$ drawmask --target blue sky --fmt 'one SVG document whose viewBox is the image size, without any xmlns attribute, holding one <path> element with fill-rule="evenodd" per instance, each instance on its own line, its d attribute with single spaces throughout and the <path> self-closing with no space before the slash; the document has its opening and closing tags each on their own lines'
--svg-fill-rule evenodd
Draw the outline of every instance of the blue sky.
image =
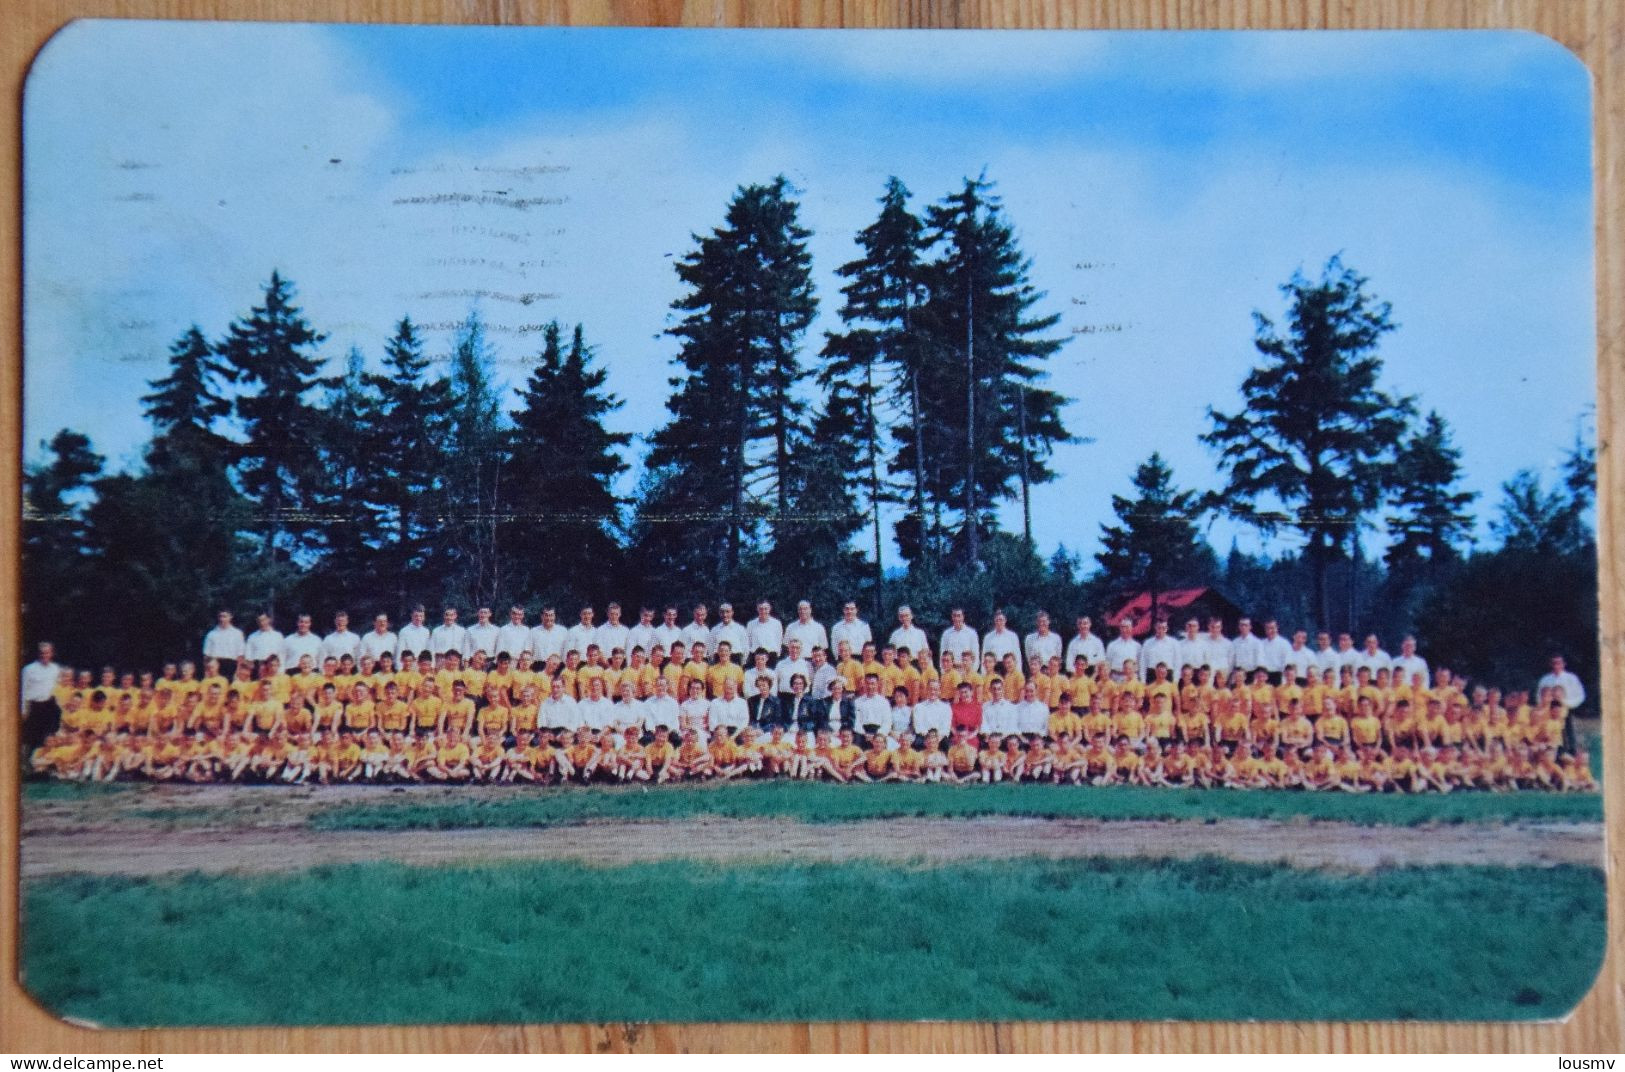
<svg viewBox="0 0 1625 1072">
<path fill-rule="evenodd" d="M 1221 33 L 706 31 L 380 27 L 87 21 L 69 25 L 36 61 L 25 95 L 25 440 L 29 453 L 60 426 L 83 428 L 116 464 L 133 463 L 147 434 L 137 399 L 163 370 L 167 343 L 194 321 L 214 336 L 254 301 L 273 266 L 293 279 L 334 360 L 355 344 L 374 362 L 395 318 L 409 313 L 444 353 L 452 325 L 475 307 L 492 325 L 501 376 L 518 385 L 546 319 L 583 322 L 625 404 L 614 424 L 641 434 L 661 424 L 673 341 L 660 336 L 678 289 L 670 261 L 719 220 L 734 188 L 784 172 L 800 190 L 823 310 L 807 351 L 836 323 L 837 278 L 890 173 L 903 178 L 922 207 L 986 168 L 1070 344 L 1050 364 L 1073 430 L 1093 440 L 1060 449 L 1061 479 L 1034 495 L 1039 544 L 1094 551 L 1099 524 L 1141 460 L 1160 449 L 1185 485 L 1214 484 L 1213 456 L 1196 441 L 1207 404 L 1229 409 L 1253 357 L 1251 311 L 1280 314 L 1279 283 L 1339 252 L 1393 307 L 1400 329 L 1385 339 L 1386 382 L 1452 422 L 1472 486 L 1493 506 L 1499 484 L 1520 468 L 1553 468 L 1595 394 L 1588 74 L 1560 45 L 1527 32 Z"/>
</svg>

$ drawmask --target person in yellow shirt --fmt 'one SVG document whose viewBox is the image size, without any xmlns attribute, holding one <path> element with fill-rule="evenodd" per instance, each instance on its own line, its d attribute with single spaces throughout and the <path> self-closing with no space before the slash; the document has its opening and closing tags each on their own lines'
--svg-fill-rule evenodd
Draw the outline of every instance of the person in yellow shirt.
<svg viewBox="0 0 1625 1072">
<path fill-rule="evenodd" d="M 1343 715 L 1336 700 L 1328 698 L 1324 709 L 1315 723 L 1315 740 L 1336 749 L 1347 743 L 1349 734 L 1349 721 Z M 1367 698 L 1362 698 L 1368 705 L 1372 702 Z"/>
<path fill-rule="evenodd" d="M 916 746 L 915 738 L 910 734 L 904 733 L 899 741 L 895 750 L 889 777 L 895 781 L 917 783 L 925 780 L 928 757 L 926 750 Z M 932 730 L 928 733 L 925 747 L 938 754 L 935 737 L 936 731 Z"/>
<path fill-rule="evenodd" d="M 855 744 L 853 731 L 848 728 L 842 728 L 839 734 L 838 743 L 827 750 L 827 757 L 837 781 L 846 782 L 853 778 L 862 759 L 862 750 Z M 874 735 L 883 737 L 882 733 Z"/>
<path fill-rule="evenodd" d="M 709 778 L 715 773 L 713 763 L 707 746 L 699 741 L 697 729 L 689 728 L 682 735 L 681 743 L 672 757 L 663 767 L 658 777 L 659 781 Z M 679 645 L 673 644 L 674 649 Z"/>
<path fill-rule="evenodd" d="M 479 736 L 477 744 L 472 749 L 469 763 L 472 780 L 486 782 L 494 780 L 501 768 L 505 752 L 500 735 L 492 731 L 486 731 Z"/>
<path fill-rule="evenodd" d="M 719 642 L 717 648 L 717 662 L 713 665 L 705 668 L 704 678 L 708 695 L 713 698 L 722 696 L 726 682 L 733 682 L 736 696 L 745 696 L 745 673 L 743 668 L 733 660 L 730 642 L 724 640 Z"/>
<path fill-rule="evenodd" d="M 1113 719 L 1110 733 L 1113 738 L 1127 738 L 1131 744 L 1137 746 L 1144 743 L 1146 728 L 1146 720 L 1137 707 L 1128 697 L 1124 697 L 1119 709 Z M 1158 698 L 1166 697 L 1166 693 L 1157 693 Z"/>
<path fill-rule="evenodd" d="M 1199 704 L 1193 708 L 1185 712 L 1179 721 L 1180 739 L 1188 746 L 1184 754 L 1189 759 L 1189 749 L 1197 747 L 1205 749 L 1212 743 L 1212 727 L 1208 712 Z"/>
<path fill-rule="evenodd" d="M 1214 730 L 1218 742 L 1230 746 L 1232 752 L 1247 741 L 1250 731 L 1250 722 L 1247 714 L 1231 700 L 1220 701 L 1214 712 Z"/>
<path fill-rule="evenodd" d="M 425 769 L 425 775 L 436 781 L 467 781 L 472 773 L 471 763 L 472 752 L 466 736 L 462 734 L 447 734 L 438 738 L 434 759 Z"/>
<path fill-rule="evenodd" d="M 869 736 L 867 750 L 862 753 L 860 762 L 852 769 L 851 776 L 854 780 L 862 782 L 877 782 L 893 780 L 891 773 L 895 760 L 895 753 L 888 747 L 885 734 L 877 732 Z"/>
<path fill-rule="evenodd" d="M 1368 699 L 1363 699 L 1358 702 L 1354 718 L 1349 721 L 1348 729 L 1350 738 L 1357 749 L 1378 749 L 1384 745 L 1382 720 L 1377 714 L 1374 704 Z"/>
<path fill-rule="evenodd" d="M 971 781 L 975 777 L 978 752 L 978 746 L 975 736 L 962 730 L 956 737 L 946 752 L 947 764 L 942 773 L 942 780 L 958 783 Z"/>
<path fill-rule="evenodd" d="M 1116 769 L 1112 751 L 1108 748 L 1104 737 L 1097 737 L 1083 752 L 1081 759 L 1083 779 L 1092 785 L 1099 786 L 1108 785 L 1115 781 Z"/>
<path fill-rule="evenodd" d="M 441 735 L 447 734 L 461 738 L 469 736 L 474 723 L 475 711 L 474 701 L 470 698 L 462 681 L 453 683 L 451 699 L 445 704 L 440 716 L 441 728 Z"/>
<path fill-rule="evenodd" d="M 656 726 L 649 740 L 645 745 L 645 753 L 655 781 L 664 782 L 673 776 L 674 772 L 671 768 L 676 758 L 676 748 L 671 739 L 668 727 L 662 724 Z"/>
<path fill-rule="evenodd" d="M 1049 718 L 1047 728 L 1048 736 L 1057 741 L 1062 735 L 1075 736 L 1082 731 L 1082 718 L 1073 710 L 1070 698 L 1063 689 L 1057 697 L 1057 702 Z"/>
<path fill-rule="evenodd" d="M 1289 707 L 1285 718 L 1281 720 L 1278 736 L 1281 745 L 1291 751 L 1300 752 L 1311 747 L 1314 740 L 1314 727 L 1308 717 L 1304 714 L 1298 701 L 1294 701 Z"/>
<path fill-rule="evenodd" d="M 372 694 L 367 684 L 358 682 L 353 688 L 351 699 L 345 706 L 343 731 L 351 733 L 363 733 L 376 726 L 376 707 L 372 700 Z"/>
</svg>

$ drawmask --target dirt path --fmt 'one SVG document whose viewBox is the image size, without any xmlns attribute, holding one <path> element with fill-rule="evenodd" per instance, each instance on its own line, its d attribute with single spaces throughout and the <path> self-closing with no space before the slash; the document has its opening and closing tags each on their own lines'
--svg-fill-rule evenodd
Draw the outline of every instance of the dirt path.
<svg viewBox="0 0 1625 1072">
<path fill-rule="evenodd" d="M 21 875 L 26 880 L 70 873 L 154 875 L 192 871 L 255 873 L 291 871 L 319 865 L 389 860 L 417 865 L 562 860 L 612 866 L 682 857 L 728 863 L 873 860 L 931 863 L 1024 856 L 1187 858 L 1210 854 L 1246 862 L 1288 862 L 1295 866 L 1357 871 L 1404 864 L 1603 865 L 1604 845 L 1600 823 L 1512 823 L 1489 828 L 1468 824 L 1431 827 L 1368 827 L 1339 823 L 1292 824 L 1266 820 L 1228 820 L 1208 822 L 1064 820 L 991 817 L 971 819 L 893 819 L 835 824 L 808 824 L 786 819 L 697 819 L 651 822 L 595 822 L 537 830 L 494 829 L 378 831 L 314 831 L 273 825 L 233 829 L 41 829 L 31 822 L 23 840 Z"/>
</svg>

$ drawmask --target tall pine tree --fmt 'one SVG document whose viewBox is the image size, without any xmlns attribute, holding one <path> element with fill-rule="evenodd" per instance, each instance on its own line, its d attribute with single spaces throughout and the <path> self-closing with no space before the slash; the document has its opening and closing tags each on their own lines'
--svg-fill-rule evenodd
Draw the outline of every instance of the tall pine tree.
<svg viewBox="0 0 1625 1072">
<path fill-rule="evenodd" d="M 1118 524 L 1101 526 L 1102 549 L 1096 556 L 1106 581 L 1117 592 L 1148 590 L 1152 596 L 1151 613 L 1155 618 L 1161 592 L 1172 586 L 1196 581 L 1211 566 L 1212 555 L 1199 536 L 1196 523 L 1202 511 L 1197 493 L 1175 487 L 1171 469 L 1156 452 L 1136 469 L 1133 481 L 1134 498 L 1112 495 L 1112 503 Z"/>
<path fill-rule="evenodd" d="M 505 437 L 500 392 L 493 375 L 494 356 L 486 338 L 483 320 L 471 312 L 458 331 L 451 356 L 444 489 L 437 502 L 442 528 L 438 560 L 447 598 L 464 606 L 491 605 L 498 597 L 505 582 L 500 540 L 502 512 L 510 507 L 503 480 Z"/>
<path fill-rule="evenodd" d="M 321 569 L 306 576 L 305 595 L 335 608 L 388 605 L 385 598 L 394 595 L 395 579 L 383 566 L 377 548 L 385 541 L 379 526 L 379 513 L 369 501 L 368 490 L 373 481 L 388 477 L 375 468 L 372 455 L 380 438 L 375 431 L 378 403 L 369 388 L 363 355 L 357 347 L 349 348 L 340 374 L 324 380 L 323 418 L 319 443 L 324 475 L 319 494 Z"/>
<path fill-rule="evenodd" d="M 78 658 L 64 638 L 83 635 L 87 626 L 94 628 L 92 602 L 88 597 L 93 588 L 86 566 L 84 494 L 102 469 L 105 459 L 93 451 L 88 436 L 65 428 L 40 445 L 47 453 L 45 460 L 26 469 L 23 478 L 22 591 L 24 629 L 31 641 L 57 640 L 64 659 Z"/>
<path fill-rule="evenodd" d="M 1461 490 L 1461 453 L 1452 443 L 1448 425 L 1436 411 L 1430 411 L 1419 429 L 1413 431 L 1396 453 L 1388 502 L 1392 512 L 1386 524 L 1391 540 L 1384 557 L 1390 573 L 1413 577 L 1424 573 L 1435 581 L 1445 567 L 1460 561 L 1460 546 L 1469 539 L 1475 520 L 1468 511 L 1478 493 Z"/>
</svg>

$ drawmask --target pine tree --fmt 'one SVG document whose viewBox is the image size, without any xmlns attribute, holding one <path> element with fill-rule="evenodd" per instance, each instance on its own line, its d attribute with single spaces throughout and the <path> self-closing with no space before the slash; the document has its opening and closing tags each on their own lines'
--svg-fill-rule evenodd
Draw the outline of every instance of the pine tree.
<svg viewBox="0 0 1625 1072">
<path fill-rule="evenodd" d="M 499 390 L 493 379 L 494 356 L 486 340 L 483 322 L 472 312 L 458 331 L 451 357 L 445 487 L 438 504 L 443 529 L 439 560 L 448 598 L 464 605 L 491 605 L 504 583 L 500 545 L 501 516 L 509 506 L 503 479 L 505 437 Z"/>
<path fill-rule="evenodd" d="M 1408 425 L 1412 401 L 1392 396 L 1377 386 L 1382 363 L 1376 352 L 1380 338 L 1393 328 L 1389 305 L 1366 293 L 1367 280 L 1332 257 L 1318 282 L 1297 273 L 1281 289 L 1289 300 L 1289 320 L 1284 334 L 1263 314 L 1255 313 L 1255 347 L 1263 359 L 1242 382 L 1243 410 L 1229 415 L 1209 407 L 1210 430 L 1200 438 L 1218 453 L 1228 482 L 1215 501 L 1233 516 L 1269 534 L 1284 528 L 1301 533 L 1313 579 L 1313 618 L 1323 627 L 1329 624 L 1327 578 L 1329 563 L 1340 557 L 1351 558 L 1359 527 L 1392 482 L 1393 453 Z"/>
<path fill-rule="evenodd" d="M 93 588 L 86 574 L 85 507 L 82 500 L 106 460 L 91 449 L 91 441 L 84 434 L 64 429 L 39 446 L 48 452 L 46 460 L 26 469 L 23 476 L 22 609 L 25 632 L 34 640 L 57 639 L 82 632 L 93 616 L 89 596 Z M 72 657 L 64 644 L 63 657 Z"/>
<path fill-rule="evenodd" d="M 236 477 L 256 508 L 255 521 L 266 557 L 286 560 L 305 550 L 312 526 L 309 517 L 322 475 L 317 445 L 322 423 L 321 415 L 306 397 L 319 386 L 322 362 L 310 351 L 326 337 L 314 331 L 292 302 L 294 287 L 274 271 L 265 291 L 264 302 L 229 327 L 227 337 L 217 348 L 240 385 L 235 410 L 246 440 L 240 448 Z"/>
<path fill-rule="evenodd" d="M 880 216 L 857 235 L 863 255 L 836 270 L 849 281 L 841 290 L 846 299 L 840 312 L 846 331 L 827 336 L 819 379 L 828 393 L 826 412 L 851 413 L 851 419 L 832 430 L 850 443 L 855 467 L 845 478 L 861 484 L 873 534 L 874 615 L 880 617 L 884 583 L 881 513 L 882 505 L 897 498 L 887 479 L 899 467 L 887 441 L 894 437 L 913 446 L 911 511 L 904 522 L 917 531 L 923 524 L 925 505 L 924 463 L 919 445 L 923 436 L 923 418 L 919 402 L 922 351 L 914 324 L 926 297 L 923 225 L 906 207 L 911 193 L 899 179 L 891 177 L 880 200 Z M 886 428 L 894 407 L 904 416 L 902 426 Z M 909 548 L 920 547 L 917 537 Z"/>
<path fill-rule="evenodd" d="M 324 475 L 317 501 L 322 522 L 319 539 L 322 552 L 319 568 L 306 576 L 306 595 L 336 606 L 387 605 L 386 598 L 395 595 L 397 577 L 385 565 L 377 550 L 384 541 L 379 512 L 369 501 L 368 490 L 377 475 L 374 454 L 381 438 L 375 429 L 378 403 L 368 384 L 363 355 L 355 346 L 347 351 L 342 373 L 324 380 L 323 418 L 318 442 Z"/>
<path fill-rule="evenodd" d="M 790 513 L 790 451 L 805 422 L 805 402 L 795 388 L 806 375 L 799 361 L 800 340 L 817 312 L 806 242 L 811 233 L 799 225 L 787 180 L 781 175 L 769 184 L 742 186 L 728 206 L 724 224 L 705 237 L 695 236 L 697 248 L 676 263 L 677 274 L 688 291 L 672 305 L 683 318 L 667 332 L 681 341 L 668 423 L 653 435 L 649 463 L 671 487 L 665 491 L 700 512 L 697 520 L 673 519 L 659 523 L 684 525 L 690 551 L 715 564 L 715 587 L 725 587 L 756 538 L 761 519 Z"/>
<path fill-rule="evenodd" d="M 1196 522 L 1202 512 L 1196 492 L 1175 487 L 1172 470 L 1156 452 L 1134 472 L 1134 498 L 1113 495 L 1112 504 L 1119 523 L 1101 526 L 1102 550 L 1095 555 L 1107 581 L 1121 592 L 1148 590 L 1152 596 L 1151 615 L 1156 616 L 1159 594 L 1170 586 L 1192 581 L 1211 557 L 1199 536 Z"/>
<path fill-rule="evenodd" d="M 922 448 L 927 469 L 925 481 L 937 510 L 958 508 L 962 523 L 953 538 L 965 566 L 979 563 L 982 537 L 993 528 L 992 509 L 1015 493 L 1024 473 L 1027 485 L 1047 482 L 1056 476 L 1045 463 L 1055 444 L 1071 439 L 1060 418 L 1065 397 L 1041 385 L 1046 378 L 1042 363 L 1062 347 L 1063 339 L 1043 337 L 1059 320 L 1058 314 L 1029 319 L 1029 312 L 1044 296 L 1029 284 L 1030 262 L 1023 256 L 988 180 L 966 180 L 962 189 L 927 211 L 927 240 L 943 250 L 927 269 L 929 298 L 920 318 L 927 350 L 921 359 L 920 406 L 924 424 L 918 444 L 905 445 L 899 463 L 912 469 Z"/>
<path fill-rule="evenodd" d="M 236 446 L 215 427 L 231 413 L 231 404 L 221 393 L 222 381 L 230 381 L 233 370 L 217 358 L 216 350 L 195 324 L 170 344 L 169 375 L 148 383 L 153 392 L 141 398 L 148 421 L 153 425 L 154 435 L 147 452 L 149 466 L 161 468 L 179 456 L 206 461 L 225 473 L 234 457 Z"/>
<path fill-rule="evenodd" d="M 815 414 L 811 431 L 794 442 L 788 474 L 789 511 L 772 519 L 771 545 L 764 557 L 767 576 L 762 591 L 779 593 L 781 599 L 806 598 L 818 606 L 836 606 L 850 597 L 863 573 L 863 557 L 848 546 L 865 521 L 847 480 L 857 463 L 852 440 L 842 433 L 857 416 L 841 409 L 827 409 Z"/>
<path fill-rule="evenodd" d="M 1430 411 L 1421 426 L 1406 439 L 1396 454 L 1388 502 L 1393 512 L 1387 523 L 1391 541 L 1384 558 L 1390 573 L 1413 574 L 1423 568 L 1435 579 L 1442 567 L 1460 561 L 1459 545 L 1469 539 L 1475 519 L 1467 512 L 1478 494 L 1459 489 L 1461 452 L 1452 443 L 1448 425 L 1436 411 Z"/>
<path fill-rule="evenodd" d="M 566 351 L 561 326 L 555 321 L 545 326 L 543 349 L 520 395 L 520 408 L 514 412 L 507 453 L 507 496 L 513 504 L 501 546 L 529 592 L 545 594 L 554 602 L 569 598 L 603 600 L 621 576 L 620 505 L 613 484 L 627 467 L 620 457 L 632 436 L 606 430 L 603 419 L 622 407 L 622 401 L 604 389 L 608 370 L 598 366 L 578 324 Z"/>
</svg>

